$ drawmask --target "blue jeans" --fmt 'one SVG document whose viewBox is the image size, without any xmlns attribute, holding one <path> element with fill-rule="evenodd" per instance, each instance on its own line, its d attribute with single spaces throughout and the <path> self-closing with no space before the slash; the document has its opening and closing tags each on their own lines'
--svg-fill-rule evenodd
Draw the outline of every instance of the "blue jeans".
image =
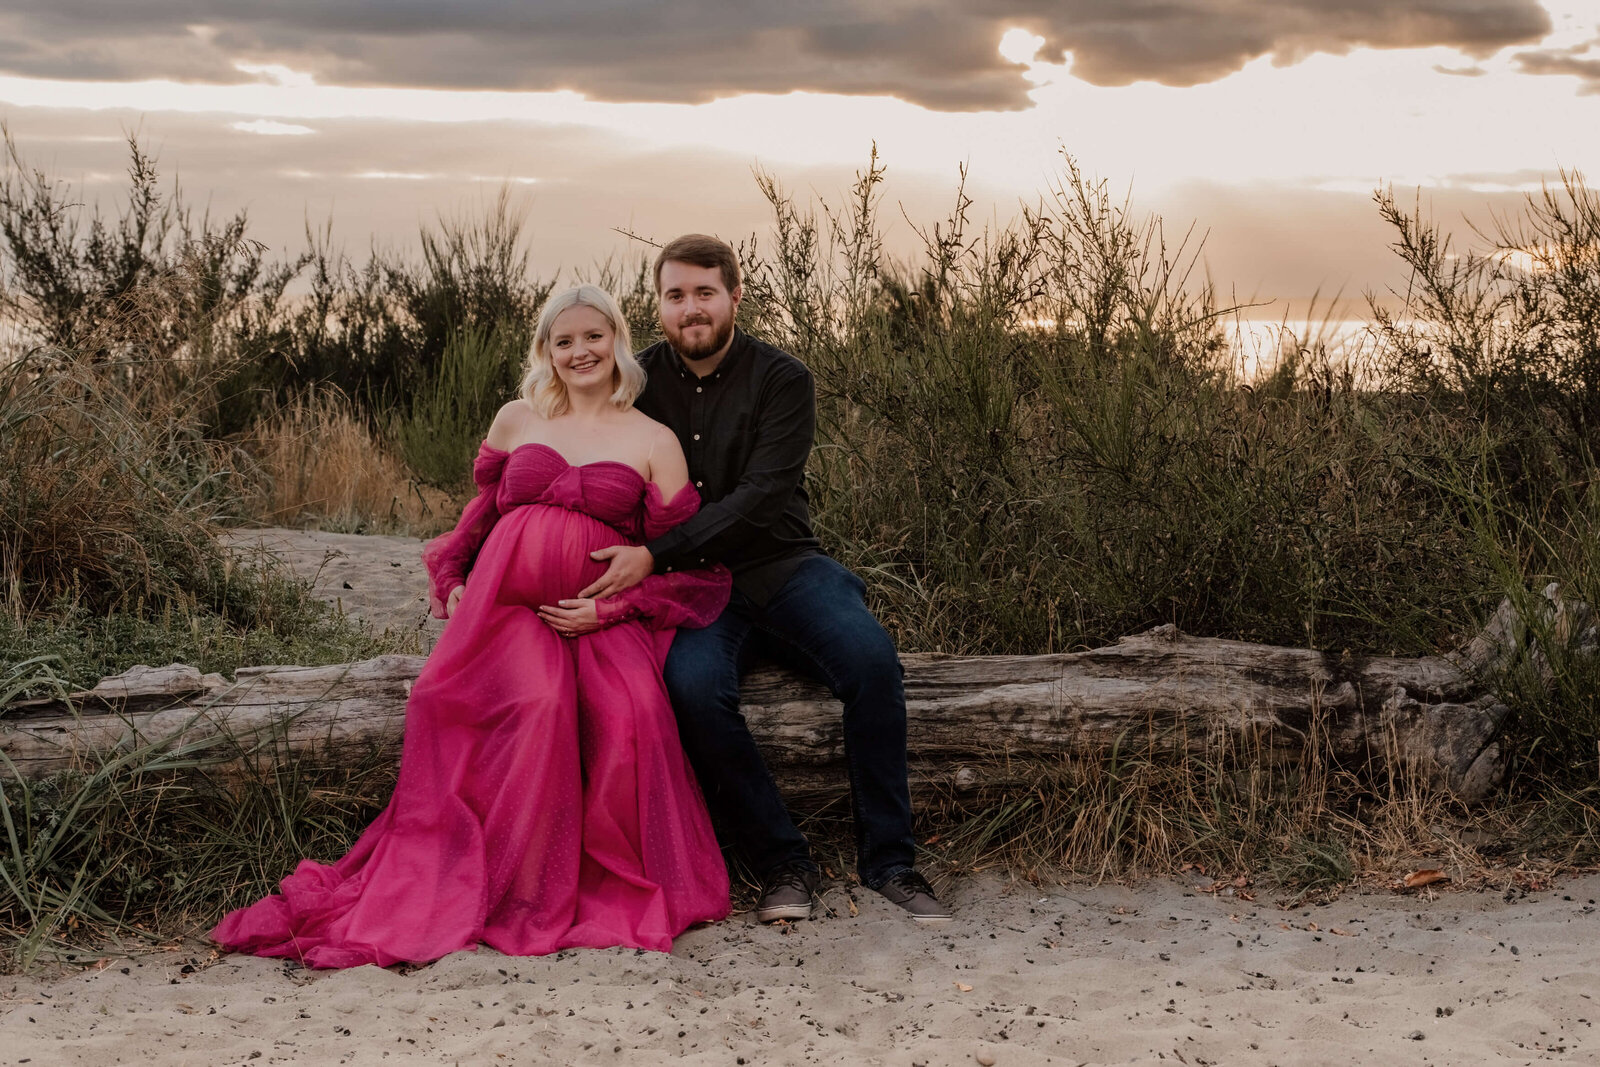
<svg viewBox="0 0 1600 1067">
<path fill-rule="evenodd" d="M 761 653 L 826 683 L 843 705 L 843 735 L 856 837 L 858 873 L 863 883 L 874 889 L 915 862 L 906 762 L 906 718 L 902 671 L 892 640 L 864 604 L 865 586 L 857 576 L 829 557 L 807 558 L 767 604 L 759 606 L 735 590 L 724 613 L 707 628 L 678 630 L 663 673 L 678 721 L 680 736 L 713 813 L 730 829 L 757 874 L 763 876 L 782 863 L 792 863 L 815 869 L 807 842 L 796 827 L 750 734 L 739 705 L 740 675 L 754 654 Z"/>
</svg>

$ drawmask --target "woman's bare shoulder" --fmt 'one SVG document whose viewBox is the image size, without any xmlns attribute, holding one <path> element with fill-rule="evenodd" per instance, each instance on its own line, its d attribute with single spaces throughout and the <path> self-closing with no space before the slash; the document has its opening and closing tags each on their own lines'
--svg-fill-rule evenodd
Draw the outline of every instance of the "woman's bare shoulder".
<svg viewBox="0 0 1600 1067">
<path fill-rule="evenodd" d="M 688 480 L 687 462 L 681 444 L 674 432 L 662 423 L 647 419 L 649 423 L 649 451 L 647 464 L 650 478 L 669 494 L 674 493 Z"/>
<path fill-rule="evenodd" d="M 643 437 L 654 439 L 662 435 L 672 435 L 671 428 L 635 408 L 631 408 L 625 413 L 628 421 L 627 425 L 635 432 L 639 433 Z"/>
<path fill-rule="evenodd" d="M 517 398 L 503 405 L 497 413 L 489 429 L 486 440 L 491 447 L 506 451 L 526 436 L 525 431 L 529 423 L 537 417 L 528 401 L 522 398 Z"/>
<path fill-rule="evenodd" d="M 637 412 L 639 420 L 636 424 L 636 431 L 643 440 L 647 441 L 652 454 L 659 454 L 664 451 L 681 455 L 682 451 L 681 445 L 674 431 L 663 423 Z"/>
</svg>

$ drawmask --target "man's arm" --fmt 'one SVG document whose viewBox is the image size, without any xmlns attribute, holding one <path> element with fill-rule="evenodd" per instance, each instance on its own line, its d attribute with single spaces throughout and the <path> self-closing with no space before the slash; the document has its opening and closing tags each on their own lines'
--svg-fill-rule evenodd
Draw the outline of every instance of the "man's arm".
<svg viewBox="0 0 1600 1067">
<path fill-rule="evenodd" d="M 658 569 L 701 565 L 703 561 L 718 562 L 753 533 L 771 526 L 782 514 L 803 479 L 815 432 L 815 396 L 811 373 L 796 361 L 767 382 L 766 393 L 756 413 L 755 440 L 746 467 L 733 491 L 720 500 L 704 505 L 692 518 L 647 544 Z"/>
<path fill-rule="evenodd" d="M 643 546 L 616 545 L 589 553 L 593 560 L 609 563 L 607 569 L 602 576 L 579 593 L 579 599 L 592 598 L 602 600 L 636 586 L 655 571 L 655 560 L 649 549 Z M 650 481 L 659 491 L 663 500 L 671 500 L 689 481 L 686 461 L 680 443 L 671 429 L 663 425 L 658 425 L 650 453 Z"/>
<path fill-rule="evenodd" d="M 815 432 L 815 394 L 810 372 L 797 361 L 770 379 L 756 415 L 755 441 L 746 468 L 734 490 L 719 501 L 703 506 L 692 518 L 643 546 L 610 549 L 608 571 L 579 596 L 607 597 L 636 585 L 649 572 L 702 566 L 704 562 L 718 562 L 752 532 L 768 527 L 780 516 L 803 479 Z"/>
</svg>

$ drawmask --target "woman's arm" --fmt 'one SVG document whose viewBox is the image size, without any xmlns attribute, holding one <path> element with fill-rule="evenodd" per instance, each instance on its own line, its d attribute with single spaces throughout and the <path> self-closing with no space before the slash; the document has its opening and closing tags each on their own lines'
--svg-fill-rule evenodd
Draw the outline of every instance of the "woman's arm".
<svg viewBox="0 0 1600 1067">
<path fill-rule="evenodd" d="M 649 469 L 649 480 L 656 485 L 663 500 L 671 500 L 689 481 L 687 462 L 678 438 L 667 426 L 657 423 L 655 429 L 647 462 Z"/>
<path fill-rule="evenodd" d="M 497 498 L 500 479 L 509 447 L 516 441 L 531 413 L 525 402 L 518 400 L 504 405 L 497 414 L 474 464 L 473 476 L 479 492 L 467 505 L 455 529 L 428 542 L 423 548 L 423 559 L 430 576 L 430 611 L 436 618 L 450 618 L 464 593 L 466 577 L 479 550 L 499 517 Z"/>
</svg>

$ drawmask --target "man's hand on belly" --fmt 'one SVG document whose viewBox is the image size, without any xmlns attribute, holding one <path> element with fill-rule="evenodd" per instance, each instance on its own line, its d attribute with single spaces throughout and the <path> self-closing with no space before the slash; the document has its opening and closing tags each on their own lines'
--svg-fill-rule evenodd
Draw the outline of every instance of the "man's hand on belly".
<svg viewBox="0 0 1600 1067">
<path fill-rule="evenodd" d="M 603 599 L 637 585 L 654 570 L 654 556 L 645 546 L 614 545 L 590 553 L 592 559 L 602 562 L 609 561 L 608 569 L 598 580 L 579 593 L 579 598 Z"/>
</svg>

